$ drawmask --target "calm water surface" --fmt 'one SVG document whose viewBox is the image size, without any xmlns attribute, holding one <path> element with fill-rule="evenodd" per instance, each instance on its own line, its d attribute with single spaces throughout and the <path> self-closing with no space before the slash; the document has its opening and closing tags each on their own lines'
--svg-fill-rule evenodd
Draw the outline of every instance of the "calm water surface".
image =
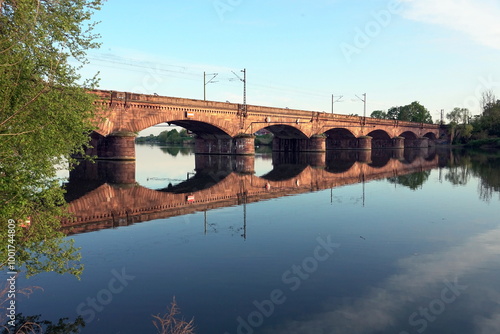
<svg viewBox="0 0 500 334">
<path fill-rule="evenodd" d="M 182 187 L 194 186 L 184 181 L 201 182 L 203 175 L 217 175 L 217 182 L 204 186 L 205 191 L 216 189 L 219 181 L 228 189 L 244 178 L 254 185 L 246 197 L 231 205 L 114 228 L 72 235 L 81 251 L 85 269 L 80 281 L 69 275 L 46 273 L 18 282 L 23 286 L 39 286 L 44 289 L 18 301 L 23 315 L 41 314 L 41 319 L 75 318 L 80 314 L 86 323 L 81 333 L 156 333 L 151 315 L 164 314 L 175 296 L 183 318 L 193 319 L 198 333 L 500 333 L 500 158 L 496 155 L 422 152 L 412 153 L 375 153 L 368 157 L 358 152 L 331 153 L 326 157 L 274 157 L 270 154 L 258 154 L 252 167 L 243 173 L 238 162 L 220 157 L 214 162 L 197 160 L 190 149 L 163 148 L 156 146 L 137 146 L 135 181 L 142 187 L 182 193 Z M 277 191 L 277 183 L 291 185 L 286 196 L 256 200 L 251 191 Z M 338 187 L 325 187 L 317 175 L 340 175 L 339 180 L 347 178 L 358 180 Z M 409 175 L 403 168 L 416 165 Z M 309 190 L 298 190 L 308 181 Z M 83 197 L 86 190 L 73 197 Z"/>
</svg>

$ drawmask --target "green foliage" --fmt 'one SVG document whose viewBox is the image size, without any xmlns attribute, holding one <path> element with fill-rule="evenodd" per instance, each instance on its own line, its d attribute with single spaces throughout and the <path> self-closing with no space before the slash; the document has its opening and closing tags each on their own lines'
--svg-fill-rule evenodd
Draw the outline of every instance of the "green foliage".
<svg viewBox="0 0 500 334">
<path fill-rule="evenodd" d="M 481 199 L 487 202 L 491 201 L 494 195 L 500 194 L 500 173 L 498 173 L 500 166 L 500 157 L 497 152 L 489 153 L 482 152 L 478 153 L 474 151 L 466 151 L 468 154 L 457 154 L 452 156 L 455 158 L 448 163 L 445 179 L 454 185 L 466 186 L 473 177 L 479 178 L 478 192 Z M 494 142 L 500 147 L 500 139 L 491 139 L 489 140 L 483 140 L 482 144 Z"/>
<path fill-rule="evenodd" d="M 391 183 L 401 185 L 409 188 L 412 190 L 416 190 L 422 187 L 422 186 L 428 179 L 430 175 L 431 171 L 423 171 L 419 172 L 390 178 L 386 179 Z"/>
<path fill-rule="evenodd" d="M 380 119 L 389 119 L 387 112 L 380 110 L 376 110 L 371 113 L 370 117 Z"/>
<path fill-rule="evenodd" d="M 0 0 L 0 208 L 0 234 L 6 235 L 7 221 L 11 219 L 23 221 L 31 217 L 31 228 L 18 230 L 16 234 L 17 262 L 26 266 L 28 273 L 34 274 L 41 270 L 78 273 L 82 269 L 73 263 L 78 257 L 71 243 L 63 241 L 63 235 L 58 231 L 60 218 L 65 215 L 62 189 L 55 179 L 57 166 L 67 165 L 73 154 L 82 153 L 82 146 L 88 143 L 90 130 L 94 129 L 95 110 L 94 97 L 86 91 L 96 86 L 96 78 L 82 82 L 78 72 L 79 67 L 70 65 L 70 60 L 84 62 L 86 50 L 99 46 L 94 41 L 96 36 L 92 34 L 93 24 L 89 21 L 94 10 L 99 10 L 101 1 L 71 0 L 50 1 L 20 0 Z M 6 237 L 0 240 L 0 264 L 5 265 Z"/>
<path fill-rule="evenodd" d="M 418 102 L 415 101 L 408 105 L 390 108 L 386 113 L 383 111 L 375 111 L 372 113 L 372 117 L 405 121 L 421 123 L 427 123 L 432 124 L 433 122 L 432 117 L 429 111 L 422 105 Z"/>
<path fill-rule="evenodd" d="M 450 123 L 461 124 L 468 124 L 470 119 L 470 113 L 468 109 L 467 108 L 463 108 L 456 107 L 454 110 L 447 114 L 446 117 L 450 122 Z"/>
<path fill-rule="evenodd" d="M 69 322 L 69 318 L 60 318 L 56 324 L 51 321 L 40 319 L 40 315 L 32 316 L 24 316 L 21 314 L 17 314 L 16 317 L 15 326 L 11 327 L 10 325 L 6 324 L 1 327 L 3 327 L 2 334 L 20 333 L 45 334 L 67 334 L 74 333 L 76 334 L 81 332 L 81 328 L 85 327 L 85 322 L 81 316 L 77 317 L 74 322 Z"/>
<path fill-rule="evenodd" d="M 187 130 L 183 129 L 179 132 L 176 128 L 172 130 L 166 130 L 162 132 L 157 136 L 152 135 L 145 137 L 140 137 L 136 138 L 136 143 L 150 143 L 171 144 L 181 144 L 192 139 L 192 138 L 187 132 Z"/>
<path fill-rule="evenodd" d="M 469 148 L 473 148 L 475 149 L 487 147 L 489 148 L 493 148 L 500 149 L 500 139 L 498 138 L 484 138 L 486 139 L 481 139 L 469 141 L 465 146 Z"/>
<path fill-rule="evenodd" d="M 272 145 L 272 143 L 274 136 L 273 134 L 269 133 L 270 134 L 261 135 L 257 135 L 255 138 L 255 144 L 256 146 L 267 145 Z"/>
<path fill-rule="evenodd" d="M 500 137 L 500 100 L 496 100 L 496 102 L 492 102 L 485 105 L 483 112 L 480 118 L 474 123 L 475 127 L 478 131 L 484 130 L 490 136 Z"/>
</svg>

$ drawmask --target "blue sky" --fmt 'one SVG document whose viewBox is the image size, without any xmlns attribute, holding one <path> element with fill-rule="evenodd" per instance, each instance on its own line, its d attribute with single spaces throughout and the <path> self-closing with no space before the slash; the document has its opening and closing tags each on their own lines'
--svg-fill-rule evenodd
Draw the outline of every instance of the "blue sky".
<svg viewBox="0 0 500 334">
<path fill-rule="evenodd" d="M 479 99 L 482 91 L 490 89 L 500 96 L 500 2 L 496 0 L 289 0 L 230 0 L 150 1 L 108 0 L 94 18 L 101 21 L 96 30 L 101 34 L 102 47 L 89 53 L 90 64 L 83 71 L 85 77 L 100 70 L 100 89 L 136 92 L 199 99 L 203 99 L 203 72 L 218 73 L 217 82 L 206 85 L 208 100 L 242 102 L 243 85 L 232 72 L 242 76 L 241 69 L 247 68 L 247 103 L 252 104 L 331 112 L 331 95 L 343 95 L 342 102 L 335 103 L 335 112 L 341 114 L 363 114 L 363 103 L 355 97 L 367 93 L 367 116 L 373 111 L 420 101 L 437 120 L 440 110 L 450 111 L 455 107 L 467 107 L 475 114 L 479 113 Z"/>
</svg>

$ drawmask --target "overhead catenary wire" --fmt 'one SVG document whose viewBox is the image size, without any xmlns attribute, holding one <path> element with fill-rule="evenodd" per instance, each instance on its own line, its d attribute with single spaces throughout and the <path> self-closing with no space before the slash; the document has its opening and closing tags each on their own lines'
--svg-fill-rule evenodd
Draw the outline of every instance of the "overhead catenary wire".
<svg viewBox="0 0 500 334">
<path fill-rule="evenodd" d="M 139 64 L 137 60 L 122 58 L 123 60 L 109 59 L 102 57 L 89 56 L 88 59 L 101 63 L 98 65 L 91 63 L 88 65 L 95 66 L 101 66 L 109 68 L 125 69 L 125 70 L 137 72 L 143 72 L 137 69 L 142 69 L 153 70 L 157 74 L 187 80 L 199 81 L 200 74 L 198 69 L 194 70 L 186 66 L 173 65 L 162 63 L 144 62 L 144 64 Z M 291 93 L 295 95 L 299 94 L 303 96 L 310 96 L 323 98 L 328 97 L 330 93 L 313 91 L 297 87 L 278 85 L 270 85 L 255 83 L 251 83 L 247 85 L 256 88 L 264 88 L 262 89 Z M 224 76 L 219 72 L 218 85 L 229 87 L 235 87 L 235 85 L 231 83 L 236 79 L 228 74 Z M 171 67 L 176 69 L 169 69 L 164 67 Z"/>
</svg>

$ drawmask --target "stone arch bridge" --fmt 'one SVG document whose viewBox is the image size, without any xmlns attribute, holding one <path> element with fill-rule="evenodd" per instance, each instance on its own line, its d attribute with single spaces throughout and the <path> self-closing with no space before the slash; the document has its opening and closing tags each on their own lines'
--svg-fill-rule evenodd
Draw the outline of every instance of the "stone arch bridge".
<svg viewBox="0 0 500 334">
<path fill-rule="evenodd" d="M 359 117 L 300 110 L 228 103 L 103 90 L 94 90 L 90 93 L 97 95 L 96 103 L 101 107 L 96 131 L 92 133 L 90 154 L 95 155 L 102 159 L 128 160 L 135 159 L 134 137 L 137 132 L 164 122 L 185 128 L 196 135 L 195 153 L 250 155 L 254 154 L 254 133 L 265 128 L 274 135 L 273 144 L 273 151 L 318 152 L 335 149 L 356 149 L 369 150 L 373 148 L 420 148 L 432 146 L 435 139 L 440 137 L 439 125 Z"/>
</svg>

